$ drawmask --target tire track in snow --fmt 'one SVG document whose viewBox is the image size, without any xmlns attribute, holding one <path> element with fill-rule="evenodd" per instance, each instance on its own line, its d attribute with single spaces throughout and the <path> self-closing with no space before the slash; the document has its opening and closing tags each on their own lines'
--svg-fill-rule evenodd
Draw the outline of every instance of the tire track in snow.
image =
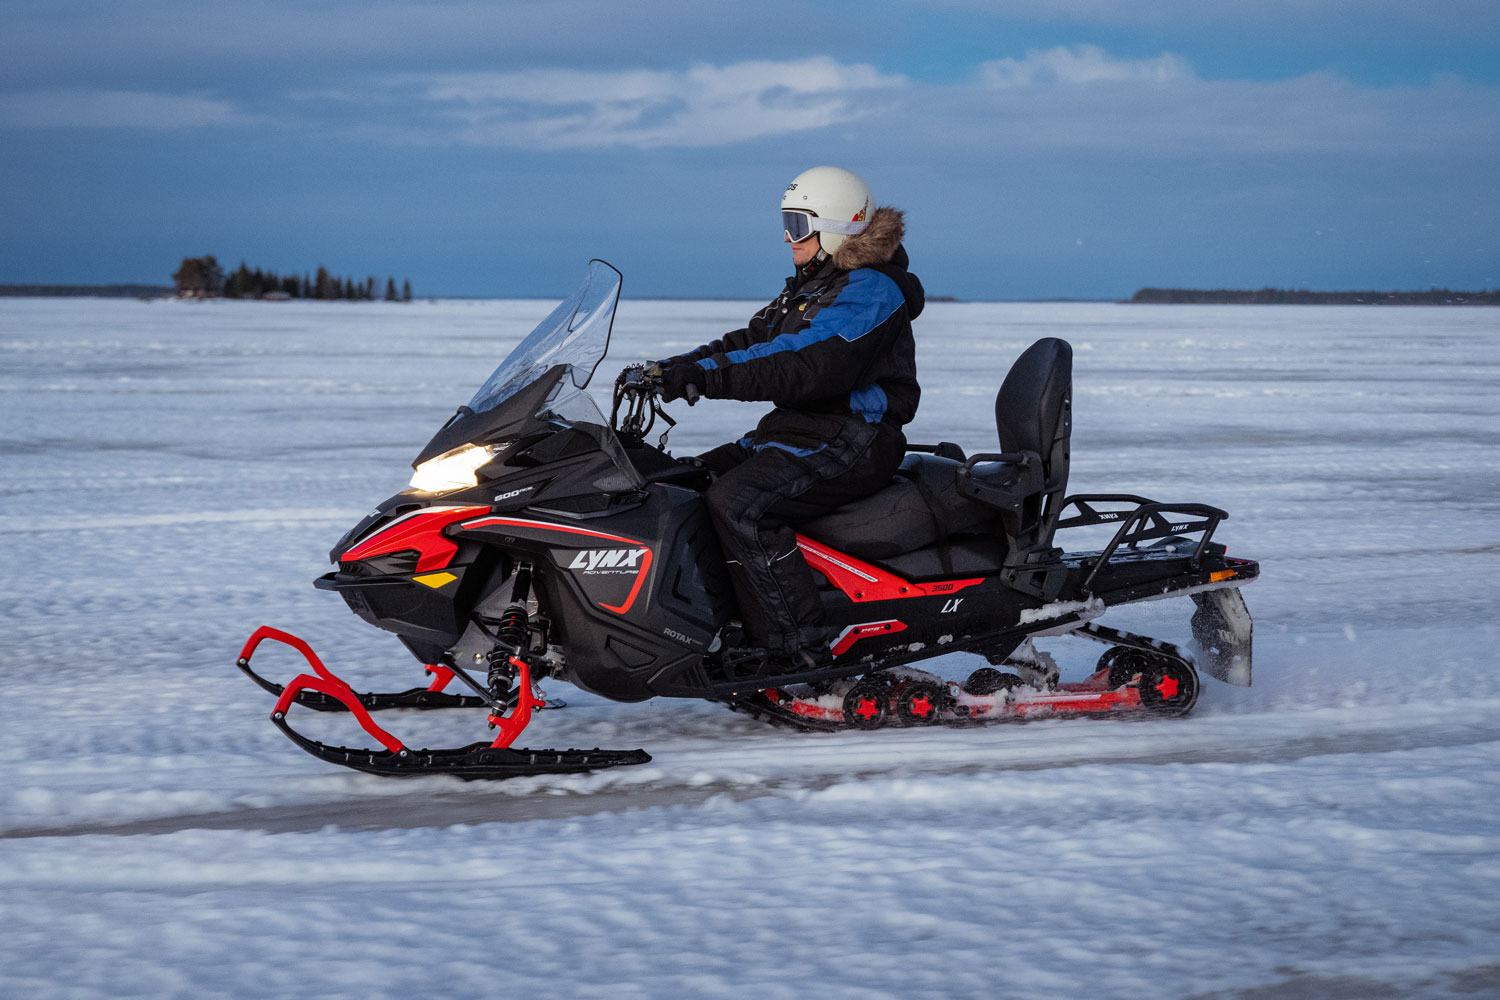
<svg viewBox="0 0 1500 1000">
<path fill-rule="evenodd" d="M 719 781 L 692 785 L 652 786 L 629 785 L 587 793 L 550 794 L 545 789 L 532 796 L 496 798 L 422 790 L 418 794 L 275 806 L 153 818 L 115 824 L 90 822 L 66 826 L 25 828 L 0 832 L 0 839 L 101 835 L 120 836 L 155 835 L 191 830 L 255 830 L 271 833 L 314 832 L 331 826 L 352 832 L 553 820 L 674 805 L 698 805 L 723 795 L 735 801 L 821 790 L 841 784 L 872 779 L 968 776 L 990 773 L 1051 770 L 1096 765 L 1158 766 L 1176 764 L 1283 764 L 1314 757 L 1350 754 L 1376 754 L 1500 742 L 1500 723 L 1406 731 L 1378 731 L 1354 735 L 1316 736 L 1223 748 L 1185 748 L 1175 751 L 1080 755 L 997 763 L 992 761 L 956 766 L 916 765 L 894 773 L 888 769 L 854 769 L 841 774 L 811 774 L 806 781 L 768 783 L 750 786 Z"/>
</svg>

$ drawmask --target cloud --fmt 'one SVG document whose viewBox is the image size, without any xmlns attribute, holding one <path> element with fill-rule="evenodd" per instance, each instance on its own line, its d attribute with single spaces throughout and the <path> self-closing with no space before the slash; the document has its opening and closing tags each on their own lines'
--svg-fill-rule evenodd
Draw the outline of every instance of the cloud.
<svg viewBox="0 0 1500 1000">
<path fill-rule="evenodd" d="M 385 77 L 372 86 L 300 95 L 305 114 L 348 135 L 394 144 L 459 145 L 542 151 L 721 147 L 806 132 L 863 156 L 893 156 L 888 137 L 902 136 L 900 149 L 976 162 L 1001 157 L 1099 154 L 1147 159 L 1323 154 L 1376 156 L 1491 155 L 1492 136 L 1500 129 L 1500 89 L 1444 76 L 1422 85 L 1368 87 L 1324 71 L 1276 80 L 1204 79 L 1184 56 L 1171 52 L 1129 59 L 1090 44 L 1037 50 L 981 63 L 957 82 L 927 83 L 822 56 L 795 61 L 753 61 L 670 70 L 651 68 L 592 70 L 553 68 L 503 72 L 410 74 Z M 839 126 L 859 121 L 860 129 L 840 132 Z"/>
<path fill-rule="evenodd" d="M 72 88 L 0 95 L 0 127 L 48 128 L 61 127 L 173 129 L 249 122 L 249 118 L 241 115 L 227 102 L 197 95 L 183 95 L 138 91 Z"/>
<path fill-rule="evenodd" d="M 1058 47 L 1047 50 L 1030 50 L 1023 59 L 1006 58 L 984 63 L 978 67 L 977 76 L 983 85 L 995 88 L 1028 87 L 1047 85 L 1067 86 L 1102 83 L 1164 83 L 1191 78 L 1194 74 L 1186 60 L 1169 52 L 1155 58 L 1135 60 L 1113 58 L 1101 48 L 1090 44 L 1070 47 Z"/>
<path fill-rule="evenodd" d="M 868 65 L 845 65 L 825 56 L 790 62 L 750 61 L 723 66 L 700 63 L 682 71 L 647 70 L 593 71 L 554 68 L 519 72 L 406 75 L 388 80 L 387 92 L 374 99 L 384 101 L 404 95 L 417 104 L 421 121 L 401 133 L 406 137 L 452 138 L 468 144 L 544 150 L 632 147 L 641 148 L 719 146 L 840 124 L 879 111 L 880 101 L 908 84 L 903 76 L 881 74 Z"/>
<path fill-rule="evenodd" d="M 1199 0 L 1134 0 L 1128 4 L 1115 0 L 909 0 L 918 5 L 967 11 L 1000 19 L 1015 19 L 1041 23 L 1097 24 L 1161 28 L 1217 26 L 1318 26 L 1351 33 L 1395 34 L 1414 31 L 1426 36 L 1443 36 L 1457 30 L 1491 30 L 1500 25 L 1500 11 L 1491 0 L 1430 0 L 1422 5 L 1403 0 L 1365 0 L 1354 6 L 1347 0 L 1219 0 L 1209 3 Z"/>
<path fill-rule="evenodd" d="M 889 129 L 912 137 L 928 136 L 927 147 L 946 146 L 955 155 L 1014 155 L 1089 152 L 1149 159 L 1236 155 L 1264 157 L 1321 154 L 1391 157 L 1430 156 L 1437 149 L 1451 155 L 1493 156 L 1493 137 L 1500 129 L 1500 89 L 1441 76 L 1424 85 L 1363 87 L 1333 73 L 1318 72 L 1277 80 L 1203 80 L 1184 57 L 1171 53 L 1144 59 L 1119 58 L 1094 45 L 1044 49 L 981 64 L 970 79 L 943 87 L 920 88 Z"/>
<path fill-rule="evenodd" d="M 255 97 L 256 117 L 208 92 L 172 93 L 149 89 L 53 89 L 0 94 L 0 127 L 79 127 L 162 130 L 243 123 L 392 145 L 465 146 L 523 151 L 717 149 L 788 135 L 811 134 L 821 146 L 868 158 L 947 158 L 976 164 L 1025 157 L 1040 161 L 1079 154 L 1156 160 L 1232 156 L 1358 155 L 1380 159 L 1442 155 L 1493 159 L 1493 136 L 1500 132 L 1500 88 L 1440 76 L 1425 84 L 1365 87 L 1333 73 L 1319 72 L 1276 80 L 1204 79 L 1184 56 L 1170 51 L 1146 58 L 1125 58 L 1093 45 L 1075 45 L 985 61 L 953 82 L 927 83 L 824 55 L 789 61 L 700 62 L 683 68 L 574 69 L 558 67 L 503 71 L 343 75 L 334 89 L 300 89 Z"/>
</svg>

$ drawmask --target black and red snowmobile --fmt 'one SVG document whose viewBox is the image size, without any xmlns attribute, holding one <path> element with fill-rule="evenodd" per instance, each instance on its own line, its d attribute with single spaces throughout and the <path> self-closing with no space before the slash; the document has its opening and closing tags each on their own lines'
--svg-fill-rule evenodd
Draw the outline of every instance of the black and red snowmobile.
<svg viewBox="0 0 1500 1000">
<path fill-rule="evenodd" d="M 1257 562 L 1231 557 L 1212 537 L 1226 512 L 1200 503 L 1159 503 L 1131 494 L 1066 495 L 1071 427 L 1071 348 L 1062 339 L 1041 339 L 1020 355 L 999 389 L 994 410 L 1001 451 L 968 456 L 954 444 L 912 445 L 898 477 L 884 490 L 803 525 L 798 546 L 817 575 L 827 621 L 839 629 L 831 663 L 801 670 L 742 646 L 733 594 L 703 499 L 710 474 L 645 440 L 658 419 L 671 426 L 647 369 L 632 365 L 618 378 L 608 419 L 584 391 L 606 352 L 622 276 L 596 259 L 583 284 L 527 337 L 417 455 L 410 489 L 386 499 L 329 552 L 338 569 L 316 580 L 367 622 L 394 633 L 433 677 L 429 687 L 391 694 L 360 694 L 326 668 L 302 639 L 266 626 L 249 637 L 238 666 L 278 698 L 271 720 L 300 747 L 325 760 L 382 775 L 447 774 L 476 779 L 581 771 L 650 760 L 643 750 L 521 750 L 512 745 L 539 706 L 536 682 L 555 677 L 611 699 L 702 698 L 803 730 L 958 724 L 1049 714 L 1187 713 L 1199 695 L 1199 669 L 1230 684 L 1250 684 L 1252 626 L 1238 587 L 1258 576 Z M 395 708 L 481 707 L 498 736 L 452 749 L 413 749 L 372 721 L 371 710 Z M 1179 596 L 1193 600 L 1191 649 L 1115 629 L 1097 621 L 1113 606 Z M 352 713 L 382 749 L 337 748 L 296 732 L 286 719 L 293 705 Z M 1106 644 L 1094 674 L 1081 683 L 1059 683 L 1057 668 L 1030 640 L 1064 634 Z M 255 674 L 250 658 L 267 638 L 295 646 L 312 668 L 283 687 Z M 960 650 L 989 662 L 958 685 L 911 665 Z M 1101 549 L 1069 553 L 1054 545 L 1055 536 L 1090 525 L 1110 536 Z M 457 679 L 471 694 L 444 692 Z"/>
</svg>

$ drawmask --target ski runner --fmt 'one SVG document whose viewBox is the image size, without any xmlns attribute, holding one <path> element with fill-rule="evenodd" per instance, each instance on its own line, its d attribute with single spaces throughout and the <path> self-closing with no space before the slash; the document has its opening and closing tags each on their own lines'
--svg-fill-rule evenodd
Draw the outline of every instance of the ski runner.
<svg viewBox="0 0 1500 1000">
<path fill-rule="evenodd" d="M 924 291 L 918 278 L 908 271 L 903 214 L 893 207 L 876 207 L 868 184 L 841 167 L 821 166 L 802 172 L 787 186 L 780 203 L 785 242 L 790 243 L 795 270 L 779 296 L 752 316 L 746 326 L 685 354 L 657 362 L 665 399 L 705 397 L 774 402 L 775 406 L 749 434 L 698 457 L 717 477 L 705 498 L 727 559 L 748 642 L 796 668 L 828 663 L 833 629 L 826 629 L 812 573 L 796 544 L 794 526 L 887 486 L 905 454 L 903 426 L 915 416 L 919 398 L 911 322 L 924 308 Z"/>
</svg>

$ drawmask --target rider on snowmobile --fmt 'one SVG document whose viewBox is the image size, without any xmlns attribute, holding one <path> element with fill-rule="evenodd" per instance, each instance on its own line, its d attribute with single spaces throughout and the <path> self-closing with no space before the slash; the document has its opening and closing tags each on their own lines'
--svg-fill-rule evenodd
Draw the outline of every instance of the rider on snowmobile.
<svg viewBox="0 0 1500 1000">
<path fill-rule="evenodd" d="M 902 211 L 875 204 L 868 184 L 848 170 L 823 165 L 801 173 L 787 187 L 781 201 L 784 240 L 791 244 L 795 271 L 778 297 L 751 317 L 747 325 L 690 352 L 658 362 L 664 399 L 710 397 L 776 403 L 752 433 L 698 457 L 716 477 L 705 498 L 724 549 L 748 641 L 774 657 L 803 667 L 827 662 L 832 630 L 825 627 L 814 578 L 795 541 L 794 526 L 887 486 L 904 457 L 906 442 L 901 428 L 915 416 L 919 398 L 911 322 L 924 308 L 923 285 L 907 268 Z"/>
</svg>

